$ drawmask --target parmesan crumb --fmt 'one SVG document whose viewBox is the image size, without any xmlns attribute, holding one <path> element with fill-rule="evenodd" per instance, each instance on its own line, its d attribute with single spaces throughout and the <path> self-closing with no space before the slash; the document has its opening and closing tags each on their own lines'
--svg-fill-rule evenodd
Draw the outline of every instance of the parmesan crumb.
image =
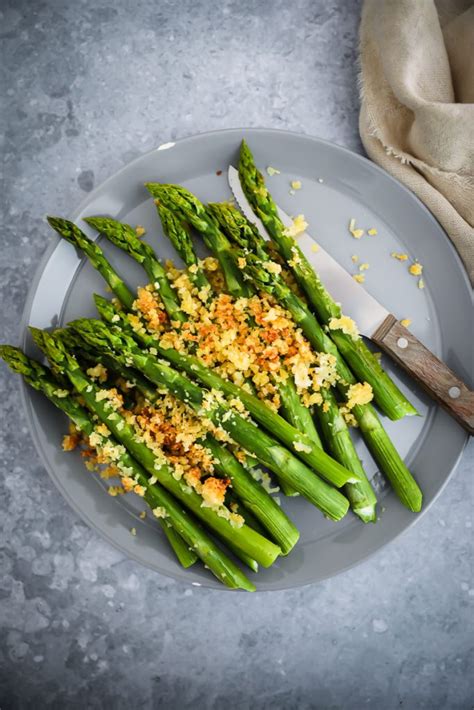
<svg viewBox="0 0 474 710">
<path fill-rule="evenodd" d="M 310 454 L 312 451 L 312 447 L 299 441 L 293 441 L 293 446 L 296 451 L 305 453 Z"/>
<path fill-rule="evenodd" d="M 292 237 L 296 237 L 302 233 L 307 229 L 308 225 L 305 219 L 303 214 L 300 214 L 293 218 L 293 222 L 291 226 L 284 228 L 284 235 Z"/>
<path fill-rule="evenodd" d="M 359 266 L 359 270 L 361 271 L 365 271 L 369 269 L 370 268 L 370 264 L 368 263 L 363 263 Z"/>
<path fill-rule="evenodd" d="M 347 395 L 347 405 L 348 409 L 352 409 L 354 406 L 368 404 L 373 398 L 373 393 L 371 385 L 366 382 L 362 383 L 357 383 L 350 386 Z"/>
<path fill-rule="evenodd" d="M 421 275 L 423 271 L 423 267 L 420 263 L 416 262 L 415 262 L 408 269 L 409 273 L 415 276 L 419 276 Z"/>
<path fill-rule="evenodd" d="M 423 279 L 421 277 L 418 282 L 418 288 L 420 289 L 424 289 L 425 287 L 425 283 Z"/>
<path fill-rule="evenodd" d="M 407 261 L 409 257 L 408 256 L 406 253 L 402 253 L 392 252 L 391 255 L 391 257 L 400 261 Z"/>
<path fill-rule="evenodd" d="M 201 493 L 203 499 L 206 506 L 219 506 L 224 505 L 225 493 L 230 481 L 229 479 L 221 479 L 213 477 L 208 477 L 202 486 Z"/>
<path fill-rule="evenodd" d="M 355 218 L 351 218 L 349 225 L 349 231 L 354 238 L 359 239 L 364 235 L 364 230 L 360 229 L 356 229 L 355 225 L 356 223 Z"/>
<path fill-rule="evenodd" d="M 376 236 L 378 234 L 377 229 L 373 228 L 371 228 L 367 230 L 367 234 L 371 236 Z"/>
<path fill-rule="evenodd" d="M 168 515 L 166 509 L 162 506 L 158 506 L 152 510 L 153 514 L 156 518 L 164 518 L 168 517 Z"/>
<path fill-rule="evenodd" d="M 136 536 L 137 534 L 136 528 L 134 527 L 130 529 L 130 532 L 132 536 Z"/>
<path fill-rule="evenodd" d="M 272 261 L 266 261 L 262 263 L 263 268 L 269 273 L 277 275 L 281 273 L 282 269 L 281 265 L 276 262 Z"/>
<path fill-rule="evenodd" d="M 268 166 L 266 169 L 268 175 L 271 176 L 277 175 L 280 174 L 280 170 L 277 169 L 271 166 Z"/>
<path fill-rule="evenodd" d="M 360 284 L 363 284 L 365 281 L 365 275 L 363 274 L 357 274 L 353 275 L 354 280 Z"/>
<path fill-rule="evenodd" d="M 355 323 L 350 317 L 343 315 L 339 318 L 331 318 L 328 324 L 330 330 L 342 330 L 342 332 L 353 337 L 359 337 L 359 332 Z"/>
<path fill-rule="evenodd" d="M 353 255 L 352 254 L 351 259 L 353 263 L 357 263 L 359 260 L 359 256 L 357 255 Z"/>
<path fill-rule="evenodd" d="M 301 181 L 297 180 L 293 180 L 295 181 L 291 181 L 291 186 L 293 190 L 300 190 L 302 186 L 302 185 Z"/>
<path fill-rule="evenodd" d="M 412 321 L 410 318 L 405 318 L 400 321 L 401 325 L 408 328 L 411 325 Z"/>
<path fill-rule="evenodd" d="M 142 511 L 139 515 L 139 517 L 142 521 L 143 520 L 146 518 L 146 511 Z"/>
<path fill-rule="evenodd" d="M 135 232 L 137 236 L 137 237 L 141 238 L 145 233 L 146 230 L 145 230 L 143 226 L 139 225 L 138 224 L 135 228 Z"/>
</svg>

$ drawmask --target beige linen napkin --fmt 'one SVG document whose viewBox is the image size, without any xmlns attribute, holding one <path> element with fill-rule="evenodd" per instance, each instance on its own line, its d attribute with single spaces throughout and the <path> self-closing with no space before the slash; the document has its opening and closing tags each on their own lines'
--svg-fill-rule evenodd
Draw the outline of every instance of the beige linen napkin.
<svg viewBox="0 0 474 710">
<path fill-rule="evenodd" d="M 365 148 L 371 158 L 412 190 L 427 206 L 447 232 L 465 265 L 472 283 L 474 284 L 474 4 L 470 0 L 402 0 L 364 0 L 360 31 L 361 91 L 360 135 Z"/>
</svg>

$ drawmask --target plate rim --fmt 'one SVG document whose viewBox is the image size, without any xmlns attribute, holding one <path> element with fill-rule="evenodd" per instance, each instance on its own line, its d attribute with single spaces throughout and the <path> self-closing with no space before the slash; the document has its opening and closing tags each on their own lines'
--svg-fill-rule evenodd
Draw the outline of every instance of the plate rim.
<svg viewBox="0 0 474 710">
<path fill-rule="evenodd" d="M 441 231 L 449 249 L 462 275 L 463 285 L 471 293 L 471 286 L 463 263 L 453 244 L 442 226 L 426 206 L 411 190 L 385 170 L 365 156 L 338 144 L 309 134 L 281 129 L 258 127 L 237 127 L 208 131 L 194 134 L 172 141 L 172 146 L 166 143 L 140 154 L 110 175 L 82 199 L 75 209 L 68 213 L 68 219 L 75 221 L 78 215 L 85 209 L 91 198 L 130 168 L 147 157 L 164 150 L 169 150 L 178 144 L 190 143 L 197 140 L 210 139 L 215 135 L 234 134 L 241 138 L 245 135 L 261 133 L 283 135 L 324 145 L 333 150 L 339 151 L 367 164 L 371 170 L 381 174 L 405 193 Z M 173 573 L 160 570 L 130 550 L 125 551 L 120 542 L 116 541 L 110 533 L 100 528 L 68 493 L 67 488 L 61 485 L 61 480 L 53 475 L 53 467 L 49 462 L 39 439 L 33 420 L 30 389 L 20 377 L 20 395 L 28 426 L 35 448 L 50 479 L 66 501 L 79 517 L 83 521 L 124 556 L 168 578 L 190 586 L 186 572 L 177 565 Z M 327 573 L 315 580 L 296 584 L 283 579 L 275 589 L 256 589 L 260 593 L 300 588 L 319 583 L 348 571 L 378 554 L 386 547 L 410 529 L 425 515 L 441 494 L 454 474 L 466 448 L 469 437 L 465 432 L 462 446 L 445 479 L 430 502 L 387 542 L 376 549 L 370 551 L 332 573 Z M 21 347 L 25 347 L 27 338 L 29 319 L 37 288 L 45 268 L 61 240 L 57 235 L 43 254 L 35 270 L 27 295 L 20 320 L 18 338 Z M 198 585 L 204 588 L 223 591 L 242 591 L 227 589 L 221 585 L 217 586 L 212 577 L 207 576 Z"/>
</svg>

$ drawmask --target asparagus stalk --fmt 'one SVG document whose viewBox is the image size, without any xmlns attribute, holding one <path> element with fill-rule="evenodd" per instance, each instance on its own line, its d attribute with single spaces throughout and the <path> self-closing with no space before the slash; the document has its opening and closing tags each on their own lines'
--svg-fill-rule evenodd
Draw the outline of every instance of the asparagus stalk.
<svg viewBox="0 0 474 710">
<path fill-rule="evenodd" d="M 85 219 L 89 224 L 106 235 L 115 244 L 125 250 L 144 266 L 150 278 L 154 278 L 154 268 L 163 269 L 152 248 L 139 240 L 131 227 L 108 218 L 93 217 Z M 189 235 L 176 215 L 159 201 L 155 200 L 157 209 L 162 221 L 164 229 L 188 267 L 191 267 L 190 276 L 194 275 L 196 284 L 210 289 L 210 285 L 205 275 L 201 270 Z M 292 379 L 288 378 L 279 388 L 285 418 L 296 428 L 305 433 L 321 449 L 320 439 L 310 413 L 301 403 Z M 249 291 L 234 264 L 227 259 L 221 261 L 229 291 L 233 291 L 235 295 L 244 296 Z M 229 251 L 232 247 L 225 236 L 217 233 L 208 235 L 208 246 L 212 246 L 215 253 L 222 252 L 224 245 Z M 160 284 L 160 294 L 170 293 L 175 297 L 167 279 L 166 273 L 162 273 Z M 291 496 L 298 495 L 297 491 L 282 480 L 281 485 L 284 494 Z M 182 321 L 187 318 L 179 309 L 179 304 L 175 303 L 173 307 L 174 316 Z M 109 263 L 107 271 L 110 276 L 113 270 Z M 171 311 L 168 304 L 167 310 L 171 318 Z"/>
<path fill-rule="evenodd" d="M 183 224 L 173 212 L 161 204 L 159 200 L 155 200 L 156 206 L 162 222 L 163 228 L 183 260 L 190 270 L 189 274 L 198 287 L 206 286 L 209 296 L 211 292 L 211 286 L 199 265 L 190 236 Z M 305 415 L 308 411 L 303 408 L 295 389 L 290 380 L 286 386 L 279 388 L 284 410 L 283 415 L 291 423 L 302 431 L 306 431 L 310 436 L 313 426 L 313 422 L 310 416 L 310 423 Z M 248 287 L 241 277 L 240 281 L 240 292 L 238 292 L 238 285 L 234 269 L 229 273 L 228 263 L 224 263 L 224 275 L 228 290 L 233 288 L 235 297 L 247 295 Z M 286 496 L 297 496 L 298 492 L 286 483 L 281 481 L 282 490 Z M 208 246 L 215 243 L 215 238 L 208 238 Z M 206 281 L 201 284 L 202 276 Z M 303 427 L 309 424 L 309 430 Z"/>
<path fill-rule="evenodd" d="M 356 483 L 346 484 L 343 490 L 351 505 L 353 512 L 365 523 L 376 521 L 376 509 L 377 499 L 358 456 L 348 428 L 334 395 L 331 390 L 322 388 L 321 393 L 325 407 L 319 406 L 314 407 L 329 452 L 346 467 L 358 474 L 360 481 Z"/>
<path fill-rule="evenodd" d="M 177 209 L 175 201 L 176 195 L 180 195 L 179 213 L 201 233 L 209 249 L 219 258 L 219 254 L 225 250 L 226 258 L 220 261 L 229 293 L 237 297 L 247 297 L 254 289 L 246 283 L 245 276 L 240 270 L 233 257 L 233 249 L 232 245 L 222 229 L 222 221 L 214 205 L 206 209 L 195 196 L 184 188 L 176 186 L 154 184 L 151 188 L 148 184 L 148 189 L 155 195 L 159 195 L 158 204 L 159 209 L 162 202 Z M 285 383 L 278 387 L 283 406 L 283 413 L 286 419 L 297 428 L 307 433 L 317 446 L 321 447 L 321 442 L 310 413 L 301 402 L 292 378 L 288 377 Z M 287 487 L 286 483 L 282 481 L 282 488 L 286 494 L 295 495 L 296 491 Z M 204 217 L 193 222 L 194 214 L 196 210 Z M 187 247 L 188 252 L 192 249 L 192 245 L 188 240 Z M 213 225 L 215 229 L 209 230 L 209 224 Z"/>
<path fill-rule="evenodd" d="M 327 326 L 332 319 L 339 319 L 342 314 L 340 305 L 333 300 L 294 239 L 286 233 L 285 228 L 278 215 L 277 208 L 267 188 L 262 174 L 258 171 L 248 145 L 243 141 L 241 146 L 239 166 L 239 174 L 242 187 L 255 212 L 259 216 L 286 263 L 291 264 L 293 273 L 306 295 L 308 301 L 322 323 Z M 335 343 L 359 380 L 369 382 L 373 389 L 375 401 L 386 415 L 395 420 L 407 415 L 418 414 L 415 409 L 384 370 L 362 339 L 355 340 L 341 329 L 335 329 L 330 332 Z"/>
<path fill-rule="evenodd" d="M 158 341 L 143 333 L 134 333 L 135 337 L 145 346 L 155 348 L 159 354 L 193 377 L 197 377 L 207 387 L 214 388 L 229 396 L 239 397 L 255 419 L 289 447 L 294 448 L 298 456 L 322 476 L 338 487 L 348 482 L 355 482 L 357 477 L 342 467 L 335 461 L 329 457 L 322 459 L 309 436 L 293 427 L 256 397 L 245 390 L 222 378 L 202 364 L 199 359 L 189 355 L 183 355 L 174 350 L 161 348 Z M 122 286 L 123 282 L 108 261 L 100 248 L 83 235 L 80 241 L 89 250 L 88 242 L 93 245 L 95 255 L 93 264 L 98 263 L 98 269 L 126 309 L 134 297 L 126 298 Z M 111 303 L 97 295 L 95 297 L 96 305 L 102 317 L 108 322 L 121 321 L 124 325 L 123 314 L 115 311 Z M 77 233 L 78 229 L 74 224 L 68 222 L 67 233 Z M 62 224 L 65 220 L 56 219 Z M 76 247 L 79 241 L 75 241 Z"/>
<path fill-rule="evenodd" d="M 150 484 L 146 470 L 121 446 L 116 464 L 146 489 L 144 497 L 151 509 L 164 508 L 167 514 L 165 519 L 157 518 L 184 567 L 189 567 L 198 556 L 220 581 L 233 588 L 241 588 L 253 591 L 254 587 L 235 564 L 228 559 L 207 534 L 176 502 L 172 496 L 158 484 Z M 28 384 L 45 395 L 57 408 L 64 412 L 80 431 L 88 437 L 95 433 L 95 439 L 100 439 L 101 445 L 117 443 L 111 438 L 97 433 L 92 415 L 81 406 L 71 392 L 58 383 L 49 370 L 39 363 L 27 357 L 20 349 L 6 345 L 0 347 L 0 355 L 13 371 L 23 376 Z"/>
<path fill-rule="evenodd" d="M 201 443 L 209 449 L 216 460 L 216 470 L 223 476 L 230 479 L 235 492 L 246 508 L 250 510 L 265 527 L 285 555 L 289 553 L 296 543 L 299 537 L 299 532 L 289 518 L 274 500 L 229 451 L 212 436 L 208 435 Z M 110 357 L 111 367 L 123 376 L 126 369 L 128 380 L 134 379 L 137 388 L 149 402 L 154 403 L 160 398 L 157 390 L 149 382 L 133 369 L 125 367 Z M 71 350 L 82 352 L 90 346 L 74 332 L 73 328 L 60 332 L 59 337 Z M 87 356 L 93 357 L 90 349 Z"/>
<path fill-rule="evenodd" d="M 270 258 L 263 240 L 254 226 L 250 224 L 240 212 L 230 203 L 209 203 L 208 209 L 218 224 L 222 232 L 244 249 L 252 252 L 264 261 Z M 319 448 L 322 448 L 322 443 L 309 410 L 301 402 L 292 378 L 288 377 L 286 381 L 278 386 L 282 402 L 282 415 L 300 431 L 305 431 Z"/>
<path fill-rule="evenodd" d="M 277 275 L 264 269 L 262 263 L 256 256 L 248 254 L 246 258 L 246 270 L 261 289 L 271 293 L 290 313 L 316 351 L 330 353 L 335 357 L 337 370 L 339 377 L 337 384 L 339 390 L 346 396 L 350 384 L 356 384 L 356 379 L 341 356 L 335 344 L 323 330 L 315 317 L 306 305 Z M 389 438 L 372 405 L 355 405 L 352 411 L 360 427 L 361 432 L 367 445 L 378 464 L 387 477 L 401 501 L 413 512 L 419 512 L 422 504 L 422 492 Z"/>
<path fill-rule="evenodd" d="M 228 252 L 229 243 L 227 239 L 220 231 L 217 225 L 200 201 L 184 188 L 178 185 L 164 185 L 156 183 L 147 183 L 146 187 L 154 198 L 162 205 L 172 211 L 176 212 L 183 221 L 188 223 L 202 235 L 205 242 L 209 249 L 214 252 L 223 270 L 227 275 L 227 284 L 231 295 L 242 295 L 241 275 L 231 256 Z M 243 295 L 249 295 L 249 290 Z"/>
<path fill-rule="evenodd" d="M 335 399 L 333 394 L 325 389 L 322 393 L 325 408 L 316 407 L 317 416 L 331 453 L 339 462 L 359 476 L 361 482 L 353 484 L 349 483 L 345 485 L 344 491 L 350 502 L 353 510 L 364 522 L 373 522 L 376 518 L 376 497 L 363 469 L 352 441 L 348 428 Z M 267 245 L 256 228 L 232 205 L 226 203 L 215 203 L 209 206 L 224 233 L 235 243 L 244 250 L 245 255 L 249 254 L 255 269 L 259 266 L 264 267 L 271 258 Z M 258 279 L 255 284 L 260 285 Z M 281 279 L 275 279 L 279 283 Z"/>
<path fill-rule="evenodd" d="M 235 244 L 244 250 L 253 253 L 263 260 L 269 259 L 269 254 L 266 242 L 260 234 L 255 226 L 249 222 L 233 204 L 228 202 L 220 203 L 208 203 L 208 209 L 215 219 L 226 236 Z"/>
<path fill-rule="evenodd" d="M 252 476 L 226 447 L 222 446 L 214 437 L 208 435 L 205 440 L 205 445 L 212 453 L 216 461 L 216 469 L 231 479 L 234 490 L 238 497 L 270 534 L 275 543 L 279 545 L 284 555 L 288 554 L 296 543 L 299 537 L 299 533 L 293 524 L 276 502 Z"/>
<path fill-rule="evenodd" d="M 110 328 L 102 322 L 89 319 L 81 319 L 70 324 L 81 336 L 98 349 L 106 352 L 112 349 L 117 357 L 123 358 L 125 362 L 136 368 L 155 384 L 167 388 L 172 394 L 192 407 L 199 415 L 210 419 L 217 426 L 221 426 L 240 445 L 258 458 L 260 462 L 276 474 L 280 479 L 285 480 L 330 518 L 337 520 L 343 517 L 347 511 L 348 500 L 336 490 L 320 479 L 297 458 L 254 424 L 243 417 L 230 407 L 224 398 L 220 399 L 219 393 L 205 392 L 190 380 L 160 360 L 152 353 L 141 350 L 132 338 L 118 328 Z M 336 462 L 321 450 L 316 450 L 321 461 L 333 467 Z"/>
<path fill-rule="evenodd" d="M 177 217 L 174 212 L 166 208 L 159 200 L 155 200 L 157 211 L 161 221 L 164 232 L 185 264 L 188 268 L 188 274 L 190 279 L 199 290 L 206 289 L 210 294 L 212 289 L 209 281 L 197 258 L 190 234 L 183 223 Z"/>
<path fill-rule="evenodd" d="M 55 330 L 55 336 L 61 340 L 67 349 L 71 351 L 80 359 L 96 364 L 99 362 L 109 371 L 113 372 L 127 382 L 133 384 L 142 393 L 144 397 L 151 401 L 155 400 L 157 396 L 156 388 L 142 375 L 132 368 L 126 366 L 111 355 L 113 354 L 98 353 L 92 350 L 88 344 L 70 329 L 63 328 Z"/>
<path fill-rule="evenodd" d="M 99 246 L 91 240 L 72 222 L 58 217 L 47 217 L 48 222 L 53 229 L 63 238 L 85 254 L 93 266 L 104 278 L 112 290 L 123 304 L 128 308 L 132 308 L 135 297 L 123 281 L 111 266 Z"/>
<path fill-rule="evenodd" d="M 99 313 L 103 320 L 111 325 L 119 324 L 123 332 L 131 335 L 143 348 L 154 348 L 159 355 L 191 377 L 200 381 L 206 388 L 216 390 L 229 397 L 239 398 L 255 420 L 284 444 L 292 450 L 316 472 L 337 487 L 342 487 L 345 483 L 359 481 L 358 476 L 350 472 L 315 446 L 311 439 L 303 432 L 301 432 L 276 413 L 257 397 L 231 382 L 221 377 L 202 363 L 199 358 L 192 355 L 180 353 L 174 349 L 162 348 L 157 340 L 143 332 L 132 330 L 125 315 L 114 308 L 113 304 L 96 294 L 94 298 Z"/>
<path fill-rule="evenodd" d="M 104 391 L 97 387 L 81 370 L 76 359 L 67 351 L 60 340 L 42 330 L 41 337 L 37 339 L 38 329 L 30 328 L 35 341 L 43 347 L 48 358 L 67 377 L 78 394 L 83 397 L 87 407 L 107 426 L 116 440 L 121 444 L 117 453 L 123 453 L 126 449 L 137 460 L 150 476 L 154 478 L 186 507 L 199 518 L 229 546 L 240 551 L 263 566 L 269 567 L 280 553 L 278 547 L 246 526 L 234 527 L 214 510 L 203 506 L 203 499 L 181 480 L 176 480 L 171 467 L 162 459 L 157 457 L 150 448 L 139 439 L 134 429 L 120 413 L 115 411 Z"/>
<path fill-rule="evenodd" d="M 282 554 L 287 555 L 293 548 L 299 539 L 299 532 L 283 510 L 278 506 L 274 500 L 226 448 L 209 434 L 201 443 L 208 448 L 216 460 L 216 472 L 220 475 L 231 480 L 233 489 L 238 497 L 236 500 L 244 512 L 243 516 L 247 525 L 254 519 L 254 512 L 257 519 L 262 521 L 274 541 L 282 549 Z M 160 396 L 156 388 L 148 380 L 135 370 L 120 364 L 115 358 L 102 354 L 96 353 L 95 357 L 110 369 L 128 381 L 133 382 L 139 392 L 150 402 L 154 404 Z M 65 329 L 57 334 L 65 345 L 73 352 L 83 354 L 88 359 L 94 357 L 93 352 L 85 341 L 81 338 L 71 329 Z M 253 524 L 249 526 L 265 535 L 262 527 Z M 168 527 L 165 523 L 165 534 Z"/>
<path fill-rule="evenodd" d="M 85 221 L 115 245 L 127 253 L 144 268 L 150 280 L 158 290 L 168 316 L 172 322 L 185 322 L 187 318 L 181 309 L 177 295 L 171 287 L 165 270 L 151 246 L 144 241 L 139 239 L 134 229 L 129 225 L 110 218 L 97 216 L 85 218 Z M 129 308 L 128 304 L 123 304 Z"/>
</svg>

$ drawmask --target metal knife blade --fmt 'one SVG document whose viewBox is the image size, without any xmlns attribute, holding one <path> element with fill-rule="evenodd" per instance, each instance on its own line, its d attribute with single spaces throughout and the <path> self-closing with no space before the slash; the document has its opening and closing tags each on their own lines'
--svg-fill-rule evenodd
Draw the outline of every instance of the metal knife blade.
<svg viewBox="0 0 474 710">
<path fill-rule="evenodd" d="M 316 241 L 305 231 L 297 239 L 297 243 L 335 301 L 341 304 L 343 312 L 355 321 L 360 332 L 370 338 L 389 315 L 389 311 L 383 306 L 360 285 L 353 278 L 335 259 L 318 244 L 319 250 L 315 253 L 312 248 Z M 248 220 L 254 223 L 264 238 L 269 239 L 268 235 L 262 222 L 254 213 L 243 191 L 237 171 L 233 166 L 229 166 L 228 173 L 228 181 L 233 194 L 241 210 Z M 289 226 L 293 223 L 291 217 L 283 210 L 277 206 L 280 218 L 285 226 Z"/>
</svg>

